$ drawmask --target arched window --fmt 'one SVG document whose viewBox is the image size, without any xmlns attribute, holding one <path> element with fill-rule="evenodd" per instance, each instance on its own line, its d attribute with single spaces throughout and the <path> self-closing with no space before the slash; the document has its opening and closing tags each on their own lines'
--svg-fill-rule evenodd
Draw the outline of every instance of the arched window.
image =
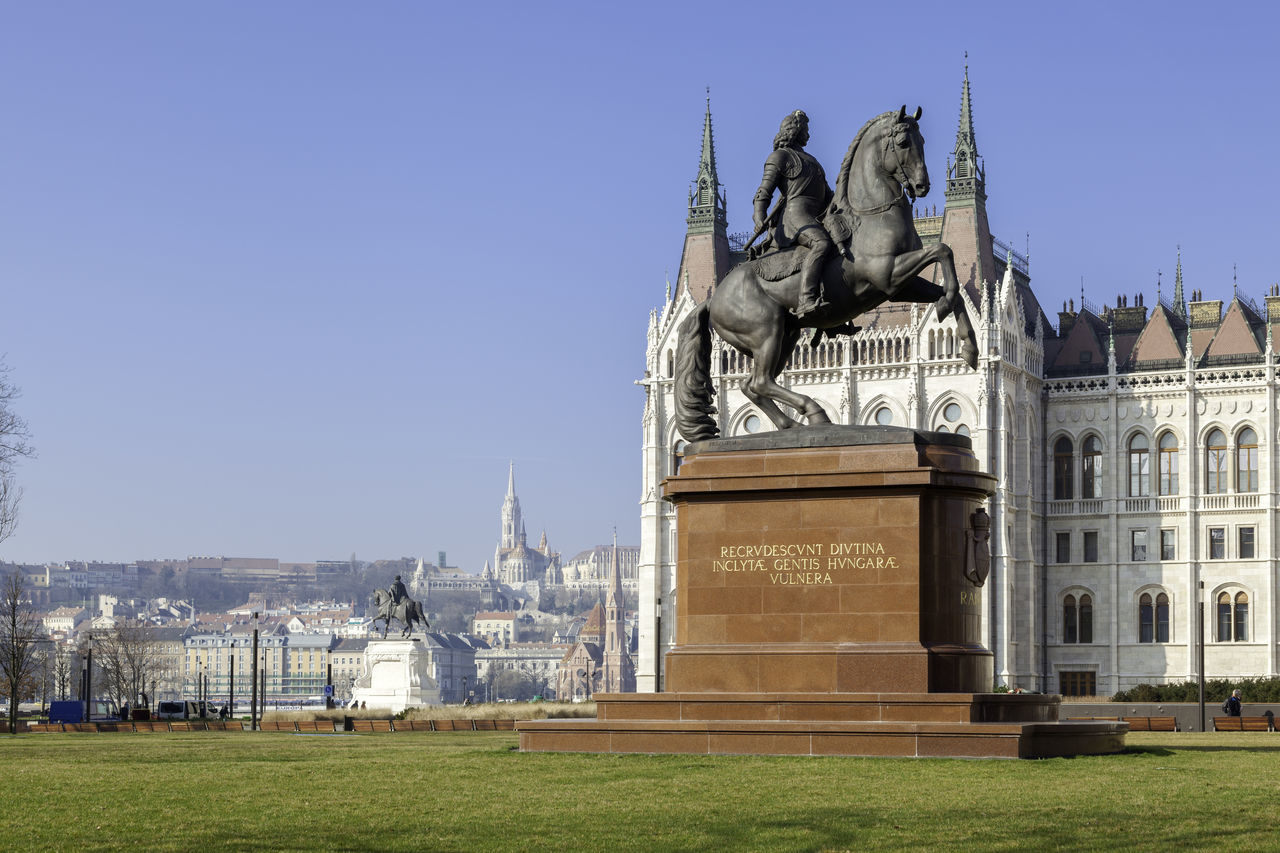
<svg viewBox="0 0 1280 853">
<path fill-rule="evenodd" d="M 1207 494 L 1222 494 L 1226 492 L 1228 487 L 1228 448 L 1225 434 L 1219 429 L 1213 429 L 1206 439 L 1206 457 L 1205 490 Z"/>
<path fill-rule="evenodd" d="M 1178 493 L 1178 446 L 1177 439 L 1172 432 L 1164 432 L 1158 440 L 1159 466 L 1159 495 L 1174 495 Z"/>
<path fill-rule="evenodd" d="M 1246 428 L 1237 435 L 1236 446 L 1236 490 L 1241 493 L 1258 491 L 1258 444 L 1256 432 L 1251 428 Z"/>
<path fill-rule="evenodd" d="M 674 355 L 672 350 L 667 350 L 666 357 L 665 374 L 666 378 L 672 378 L 674 374 Z"/>
<path fill-rule="evenodd" d="M 1073 472 L 1073 445 L 1070 439 L 1064 436 L 1056 441 L 1054 447 L 1054 500 L 1067 500 L 1074 498 L 1074 492 L 1072 476 Z"/>
<path fill-rule="evenodd" d="M 1244 592 L 1240 592 L 1235 595 L 1234 603 L 1235 607 L 1234 614 L 1234 628 L 1233 639 L 1238 642 L 1247 641 L 1248 637 L 1247 625 L 1248 621 L 1248 595 Z"/>
<path fill-rule="evenodd" d="M 1143 593 L 1139 600 L 1139 643 L 1166 643 L 1170 641 L 1170 621 L 1169 600 L 1167 594 L 1160 592 L 1154 598 L 1148 593 Z"/>
<path fill-rule="evenodd" d="M 675 444 L 672 451 L 670 469 L 673 476 L 678 473 L 683 457 L 686 444 L 685 440 L 678 440 Z"/>
<path fill-rule="evenodd" d="M 1082 448 L 1082 498 L 1089 499 L 1101 498 L 1101 460 L 1102 454 L 1100 441 L 1097 436 L 1089 436 L 1084 442 Z"/>
<path fill-rule="evenodd" d="M 931 360 L 936 358 L 937 353 L 934 330 L 929 330 L 928 335 L 928 358 Z"/>
<path fill-rule="evenodd" d="M 1233 595 L 1225 591 L 1219 594 L 1217 598 L 1218 621 L 1217 638 L 1219 642 L 1243 642 L 1248 640 L 1248 594 L 1241 590 Z"/>
<path fill-rule="evenodd" d="M 946 354 L 949 359 L 955 355 L 954 334 L 952 330 L 948 328 L 946 336 Z"/>
<path fill-rule="evenodd" d="M 1069 594 L 1063 598 L 1063 643 L 1093 643 L 1092 629 L 1093 615 L 1092 598 L 1088 593 L 1080 594 L 1078 601 L 1074 594 Z"/>
<path fill-rule="evenodd" d="M 1148 496 L 1150 490 L 1149 455 L 1149 442 L 1145 435 L 1137 434 L 1130 439 L 1128 452 L 1129 458 L 1129 496 L 1134 497 Z"/>
</svg>

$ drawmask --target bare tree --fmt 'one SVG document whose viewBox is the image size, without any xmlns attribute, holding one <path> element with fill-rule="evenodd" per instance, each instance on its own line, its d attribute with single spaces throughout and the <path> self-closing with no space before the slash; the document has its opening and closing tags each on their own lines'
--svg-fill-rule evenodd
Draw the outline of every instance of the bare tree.
<svg viewBox="0 0 1280 853">
<path fill-rule="evenodd" d="M 54 696 L 60 700 L 70 699 L 72 679 L 76 672 L 74 648 L 66 643 L 56 642 L 52 657 L 52 677 Z"/>
<path fill-rule="evenodd" d="M 154 626 L 149 623 L 133 619 L 120 619 L 108 632 L 95 636 L 95 663 L 100 670 L 108 692 L 118 707 L 137 702 L 140 693 L 147 692 L 149 683 L 159 678 L 161 665 L 161 649 L 157 640 Z"/>
<path fill-rule="evenodd" d="M 22 492 L 13 479 L 13 468 L 18 459 L 32 456 L 35 452 L 29 443 L 29 434 L 26 422 L 12 410 L 11 404 L 19 395 L 19 389 L 10 382 L 8 367 L 0 360 L 0 543 L 12 535 L 17 526 L 18 509 Z"/>
<path fill-rule="evenodd" d="M 6 576 L 0 589 L 0 684 L 9 700 L 9 732 L 16 733 L 19 701 L 25 695 L 34 695 L 39 686 L 36 682 L 39 666 L 37 652 L 38 644 L 46 639 L 30 602 L 24 598 L 23 584 L 19 572 L 15 570 Z"/>
</svg>

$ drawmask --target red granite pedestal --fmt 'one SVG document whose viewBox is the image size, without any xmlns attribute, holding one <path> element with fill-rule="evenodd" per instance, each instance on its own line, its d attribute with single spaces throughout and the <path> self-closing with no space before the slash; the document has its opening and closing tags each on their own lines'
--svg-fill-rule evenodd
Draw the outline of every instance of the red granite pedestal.
<svg viewBox="0 0 1280 853">
<path fill-rule="evenodd" d="M 994 479 L 979 470 L 966 437 L 873 427 L 829 427 L 693 444 L 678 475 L 664 482 L 664 496 L 677 506 L 677 571 L 675 645 L 665 658 L 665 693 L 597 695 L 598 715 L 594 720 L 521 721 L 517 726 L 523 751 L 563 751 L 1029 757 L 1116 752 L 1123 748 L 1125 724 L 1057 722 L 1058 696 L 992 694 L 992 658 L 981 637 L 981 549 L 974 549 L 973 513 L 991 492 Z"/>
</svg>

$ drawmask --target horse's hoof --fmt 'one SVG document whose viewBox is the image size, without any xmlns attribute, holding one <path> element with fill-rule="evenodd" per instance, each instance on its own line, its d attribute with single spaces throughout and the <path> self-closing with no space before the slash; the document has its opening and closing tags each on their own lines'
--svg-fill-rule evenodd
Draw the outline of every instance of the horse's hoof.
<svg viewBox="0 0 1280 853">
<path fill-rule="evenodd" d="M 820 405 L 815 404 L 812 409 L 806 408 L 804 414 L 809 425 L 813 425 L 830 424 L 831 422 L 829 417 Z"/>
<path fill-rule="evenodd" d="M 960 356 L 971 369 L 977 370 L 978 352 L 976 347 L 966 341 L 960 348 Z"/>
</svg>

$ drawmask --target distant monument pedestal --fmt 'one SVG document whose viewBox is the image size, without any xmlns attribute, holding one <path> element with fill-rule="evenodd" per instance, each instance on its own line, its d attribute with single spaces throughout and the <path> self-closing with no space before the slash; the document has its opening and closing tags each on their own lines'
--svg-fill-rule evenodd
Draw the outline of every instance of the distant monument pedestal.
<svg viewBox="0 0 1280 853">
<path fill-rule="evenodd" d="M 665 495 L 677 508 L 677 571 L 675 645 L 665 658 L 665 693 L 597 695 L 597 719 L 519 722 L 521 749 L 559 751 L 1033 757 L 1116 752 L 1123 749 L 1125 724 L 1101 722 L 1057 723 L 1059 696 L 993 693 L 992 655 L 982 645 L 981 592 L 991 563 L 986 545 L 989 520 L 979 507 L 992 492 L 994 478 L 980 471 L 966 437 L 891 428 L 827 426 L 690 444 L 678 475 L 664 482 Z"/>
<path fill-rule="evenodd" d="M 358 680 L 352 691 L 353 702 L 364 703 L 367 708 L 385 708 L 395 715 L 410 707 L 441 703 L 439 688 L 429 671 L 429 657 L 420 640 L 410 639 L 370 639 L 366 652 L 366 674 Z"/>
</svg>

